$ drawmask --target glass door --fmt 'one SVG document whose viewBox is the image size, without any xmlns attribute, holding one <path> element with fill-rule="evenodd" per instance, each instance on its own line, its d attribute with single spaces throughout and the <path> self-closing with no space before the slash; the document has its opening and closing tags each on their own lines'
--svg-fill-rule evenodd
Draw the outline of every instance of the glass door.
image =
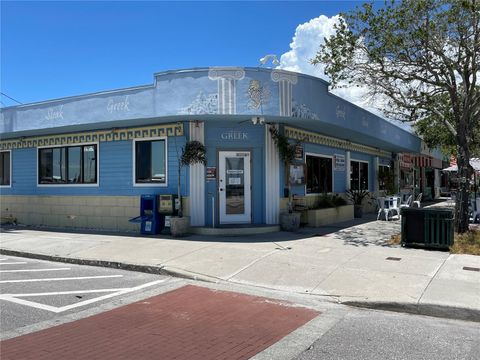
<svg viewBox="0 0 480 360">
<path fill-rule="evenodd" d="M 246 151 L 219 151 L 219 204 L 220 224 L 251 223 L 251 194 L 250 171 L 250 152 Z"/>
</svg>

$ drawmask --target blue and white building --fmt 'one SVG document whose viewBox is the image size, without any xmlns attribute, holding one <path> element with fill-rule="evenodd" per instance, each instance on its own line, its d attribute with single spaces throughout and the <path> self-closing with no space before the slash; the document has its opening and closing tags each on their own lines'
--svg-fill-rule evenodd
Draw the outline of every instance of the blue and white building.
<svg viewBox="0 0 480 360">
<path fill-rule="evenodd" d="M 207 227 L 234 224 L 266 225 L 279 223 L 279 214 L 286 207 L 285 170 L 269 131 L 269 127 L 276 127 L 291 139 L 302 140 L 296 165 L 291 169 L 296 178 L 292 193 L 312 200 L 324 193 L 343 194 L 348 188 L 363 188 L 375 192 L 379 190 L 377 174 L 381 166 L 391 166 L 399 153 L 421 153 L 421 141 L 418 137 L 353 104 L 330 93 L 327 82 L 315 77 L 276 69 L 229 67 L 213 67 L 161 72 L 154 75 L 153 84 L 3 108 L 0 114 L 0 183 L 2 216 L 11 214 L 24 224 L 120 230 L 132 230 L 136 227 L 127 220 L 138 215 L 140 194 L 176 194 L 178 159 L 182 146 L 189 140 L 199 140 L 207 146 L 208 166 L 196 165 L 182 170 L 181 179 L 184 206 L 193 226 Z"/>
</svg>

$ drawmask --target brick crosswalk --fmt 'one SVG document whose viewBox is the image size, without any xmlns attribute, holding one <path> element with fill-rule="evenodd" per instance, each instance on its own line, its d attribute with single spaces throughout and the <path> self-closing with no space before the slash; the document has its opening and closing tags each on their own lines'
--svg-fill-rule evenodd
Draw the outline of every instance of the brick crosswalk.
<svg viewBox="0 0 480 360">
<path fill-rule="evenodd" d="M 294 330 L 316 317 L 319 313 L 309 309 L 291 306 L 287 303 L 281 303 L 270 299 L 231 292 L 217 291 L 201 287 L 189 285 L 176 290 L 93 316 L 30 334 L 0 342 L 0 356 L 2 360 L 13 359 L 34 359 L 38 360 L 73 359 L 105 360 L 116 359 L 247 359 L 275 343 Z"/>
</svg>

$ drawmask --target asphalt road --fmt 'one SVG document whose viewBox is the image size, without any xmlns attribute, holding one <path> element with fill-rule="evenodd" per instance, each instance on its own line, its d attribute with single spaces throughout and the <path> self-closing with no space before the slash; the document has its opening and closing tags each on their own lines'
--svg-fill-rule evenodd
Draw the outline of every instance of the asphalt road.
<svg viewBox="0 0 480 360">
<path fill-rule="evenodd" d="M 142 298 L 168 290 L 178 280 L 164 276 L 104 268 L 45 261 L 0 255 L 0 304 L 1 308 L 0 321 L 1 339 L 8 338 L 65 322 L 84 317 L 136 301 Z"/>
<path fill-rule="evenodd" d="M 418 360 L 422 359 L 441 360 L 476 360 L 480 358 L 480 323 L 444 319 L 406 314 L 369 310 L 352 310 L 348 314 L 314 342 L 311 346 L 300 355 L 296 360 L 317 360 L 321 359 L 336 360 L 388 360 L 399 359 Z"/>
<path fill-rule="evenodd" d="M 218 285 L 199 283 L 203 288 L 213 288 L 233 292 L 232 299 L 242 299 L 237 293 L 247 293 L 272 299 L 265 302 L 275 304 L 276 298 L 319 311 L 314 320 L 294 331 L 264 351 L 257 354 L 254 359 L 293 359 L 300 360 L 327 359 L 358 360 L 365 359 L 382 360 L 395 359 L 476 360 L 480 351 L 480 324 L 476 323 L 347 307 L 319 300 L 315 297 L 231 284 Z M 128 311 L 128 307 L 122 307 L 142 300 L 138 306 L 148 306 L 154 297 L 185 286 L 193 282 L 163 276 L 88 266 L 83 266 L 0 255 L 0 297 L 1 315 L 0 320 L 1 340 L 12 339 L 24 334 L 35 336 L 36 331 L 101 314 L 108 310 Z M 155 314 L 172 316 L 176 314 L 182 319 L 200 315 L 207 310 L 217 315 L 222 305 L 227 318 L 215 321 L 200 321 L 197 327 L 190 329 L 193 335 L 184 340 L 190 345 L 198 334 L 225 346 L 224 335 L 232 334 L 229 329 L 239 329 L 245 315 L 245 306 L 255 301 L 246 299 L 241 311 L 222 301 L 200 311 L 196 304 L 207 304 L 212 301 L 212 295 L 208 295 L 204 300 L 180 293 L 169 304 L 160 299 Z M 162 325 L 166 332 L 162 338 L 167 338 L 174 328 L 187 337 L 186 327 L 175 321 L 169 324 L 163 319 L 152 323 Z M 171 349 L 187 359 L 192 354 L 185 350 L 183 343 Z M 218 327 L 222 323 L 226 330 L 210 339 L 206 327 L 215 332 Z M 181 307 L 190 302 L 194 308 L 186 310 Z M 276 319 L 267 317 L 263 322 L 268 323 Z M 176 337 L 167 343 L 173 346 Z M 135 311 L 132 319 L 137 320 L 138 315 Z M 172 310 L 175 306 L 180 307 L 176 312 Z M 253 328 L 262 330 L 263 326 Z"/>
</svg>

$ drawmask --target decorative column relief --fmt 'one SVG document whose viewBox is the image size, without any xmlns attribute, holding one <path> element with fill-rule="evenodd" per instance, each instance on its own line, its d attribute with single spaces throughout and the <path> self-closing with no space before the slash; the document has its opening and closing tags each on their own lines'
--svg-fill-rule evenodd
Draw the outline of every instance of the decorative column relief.
<svg viewBox="0 0 480 360">
<path fill-rule="evenodd" d="M 275 125 L 265 125 L 265 185 L 266 192 L 265 196 L 266 200 L 265 207 L 265 220 L 266 224 L 279 224 L 280 200 L 280 163 L 278 150 L 270 134 L 270 127 L 275 127 Z"/>
<path fill-rule="evenodd" d="M 219 68 L 210 68 L 208 75 L 210 80 L 217 80 L 218 84 L 218 114 L 236 114 L 236 81 L 244 78 L 246 72 L 241 68 L 235 68 L 231 67 L 225 68 L 217 67 Z"/>
<path fill-rule="evenodd" d="M 280 116 L 292 116 L 292 99 L 293 85 L 297 84 L 298 80 L 297 75 L 293 73 L 280 70 L 274 70 L 271 74 L 272 81 L 279 83 L 279 98 Z"/>
<path fill-rule="evenodd" d="M 201 164 L 190 165 L 189 174 L 189 194 L 190 208 L 191 226 L 205 226 L 205 166 Z M 204 145 L 204 122 L 193 121 L 189 123 L 190 140 L 200 141 Z"/>
</svg>

